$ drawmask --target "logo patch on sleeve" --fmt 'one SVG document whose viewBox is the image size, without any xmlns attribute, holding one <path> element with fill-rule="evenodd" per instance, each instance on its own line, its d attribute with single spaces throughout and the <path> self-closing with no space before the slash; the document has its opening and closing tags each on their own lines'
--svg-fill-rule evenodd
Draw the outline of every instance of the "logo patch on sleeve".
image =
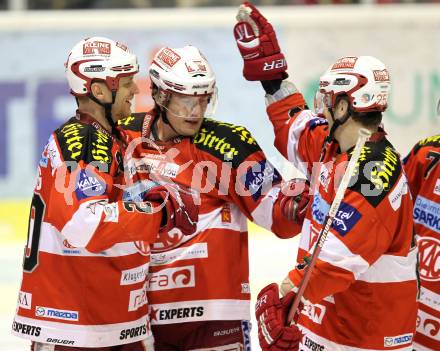
<svg viewBox="0 0 440 351">
<path fill-rule="evenodd" d="M 344 202 L 342 202 L 340 206 L 332 224 L 332 228 L 336 230 L 341 236 L 345 236 L 355 225 L 361 218 L 361 214 L 352 206 Z"/>
<path fill-rule="evenodd" d="M 259 199 L 263 192 L 269 190 L 274 182 L 277 182 L 281 180 L 280 174 L 270 162 L 266 160 L 261 160 L 253 166 L 249 168 L 247 172 L 244 176 L 244 184 L 246 189 L 249 190 L 254 201 L 256 201 Z"/>
<path fill-rule="evenodd" d="M 86 169 L 82 169 L 78 174 L 76 184 L 75 191 L 77 198 L 79 201 L 86 198 L 95 196 L 99 196 L 105 193 L 106 185 L 104 181 L 97 175 L 92 171 Z"/>
<path fill-rule="evenodd" d="M 312 216 L 315 221 L 320 224 L 323 224 L 324 220 L 327 215 L 330 208 L 330 205 L 323 199 L 319 193 L 318 193 L 314 195 L 312 206 Z"/>
<path fill-rule="evenodd" d="M 347 203 L 342 202 L 334 219 L 331 228 L 337 231 L 341 236 L 345 236 L 355 225 L 362 217 L 360 213 L 353 207 Z M 312 215 L 314 220 L 319 224 L 323 225 L 330 208 L 330 206 L 319 194 L 315 194 L 314 199 L 312 206 Z"/>
<path fill-rule="evenodd" d="M 328 121 L 323 118 L 312 118 L 308 123 L 310 129 L 312 130 L 321 125 L 328 125 Z"/>
<path fill-rule="evenodd" d="M 440 233 L 440 205 L 436 202 L 428 199 L 419 195 L 416 199 L 413 216 L 415 223 L 418 223 L 431 230 L 437 233 Z"/>
</svg>

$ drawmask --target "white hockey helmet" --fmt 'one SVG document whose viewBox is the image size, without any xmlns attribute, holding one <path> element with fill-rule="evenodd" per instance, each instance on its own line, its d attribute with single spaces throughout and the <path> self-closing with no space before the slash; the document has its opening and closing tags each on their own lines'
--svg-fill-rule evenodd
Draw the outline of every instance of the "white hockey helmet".
<svg viewBox="0 0 440 351">
<path fill-rule="evenodd" d="M 139 71 L 139 67 L 136 56 L 130 52 L 125 45 L 104 37 L 93 37 L 82 40 L 74 46 L 69 55 L 65 65 L 67 78 L 72 94 L 78 97 L 90 95 L 92 81 L 97 80 L 103 81 L 111 91 L 117 91 L 119 84 L 119 80 L 121 77 L 133 75 Z"/>
<path fill-rule="evenodd" d="M 355 112 L 363 112 L 384 111 L 387 107 L 388 97 L 391 84 L 389 74 L 385 65 L 379 60 L 370 56 L 361 56 L 357 57 L 344 57 L 339 59 L 333 64 L 329 68 L 320 79 L 319 94 L 327 108 L 334 108 L 337 97 L 344 95 L 348 97 L 351 109 Z"/>
<path fill-rule="evenodd" d="M 215 90 L 216 79 L 213 71 L 210 65 L 206 59 L 196 47 L 192 46 L 186 46 L 182 48 L 171 48 L 165 47 L 159 50 L 155 56 L 149 70 L 150 79 L 156 87 L 163 91 L 196 96 L 213 94 Z"/>
</svg>

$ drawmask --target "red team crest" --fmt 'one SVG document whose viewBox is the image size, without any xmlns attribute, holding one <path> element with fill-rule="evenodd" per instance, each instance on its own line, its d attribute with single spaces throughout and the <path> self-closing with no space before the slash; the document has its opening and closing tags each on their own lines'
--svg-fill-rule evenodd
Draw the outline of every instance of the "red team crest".
<svg viewBox="0 0 440 351">
<path fill-rule="evenodd" d="M 140 254 L 144 256 L 149 256 L 151 251 L 149 243 L 144 241 L 135 241 L 134 244 Z"/>
<path fill-rule="evenodd" d="M 160 252 L 167 251 L 173 248 L 180 246 L 184 241 L 184 235 L 178 230 L 174 229 L 169 232 L 160 232 L 157 237 L 157 239 L 151 246 L 152 252 Z"/>
<path fill-rule="evenodd" d="M 432 237 L 425 237 L 419 240 L 420 264 L 420 275 L 423 280 L 434 281 L 440 281 L 440 240 Z"/>
<path fill-rule="evenodd" d="M 424 335 L 429 336 L 434 338 L 439 334 L 440 330 L 440 321 L 437 319 L 424 312 L 419 310 L 416 325 L 418 333 L 419 332 Z"/>
</svg>

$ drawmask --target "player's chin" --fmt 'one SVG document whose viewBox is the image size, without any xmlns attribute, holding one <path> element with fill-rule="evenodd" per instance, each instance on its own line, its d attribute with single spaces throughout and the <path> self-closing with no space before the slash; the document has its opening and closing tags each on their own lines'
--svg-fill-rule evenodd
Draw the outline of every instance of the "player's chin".
<svg viewBox="0 0 440 351">
<path fill-rule="evenodd" d="M 132 113 L 131 105 L 128 105 L 124 106 L 122 114 L 123 114 L 124 118 L 130 116 Z"/>
<path fill-rule="evenodd" d="M 191 137 L 197 134 L 197 133 L 199 129 L 200 128 L 195 129 L 191 129 L 185 128 L 183 131 L 182 129 L 180 135 L 186 137 Z"/>
<path fill-rule="evenodd" d="M 186 126 L 180 130 L 180 135 L 188 137 L 191 137 L 197 134 L 200 128 L 200 124 L 199 126 Z"/>
<path fill-rule="evenodd" d="M 185 122 L 181 124 L 181 132 L 180 134 L 184 136 L 192 136 L 196 134 L 199 130 L 204 119 L 196 120 L 192 119 L 194 120 L 183 121 Z"/>
<path fill-rule="evenodd" d="M 129 108 L 123 108 L 113 112 L 113 119 L 116 119 L 116 121 L 127 117 L 131 115 L 132 111 L 131 112 L 131 108 L 127 107 Z"/>
</svg>

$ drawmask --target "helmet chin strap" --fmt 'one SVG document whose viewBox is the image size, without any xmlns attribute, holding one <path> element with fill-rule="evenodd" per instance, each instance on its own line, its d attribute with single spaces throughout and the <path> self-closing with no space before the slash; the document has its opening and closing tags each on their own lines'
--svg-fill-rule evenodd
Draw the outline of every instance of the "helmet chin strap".
<svg viewBox="0 0 440 351">
<path fill-rule="evenodd" d="M 112 102 L 110 103 L 103 103 L 96 98 L 92 93 L 90 93 L 89 98 L 96 103 L 104 108 L 105 116 L 105 117 L 111 128 L 111 133 L 115 135 L 115 130 L 116 124 L 113 119 L 112 116 L 112 108 L 116 98 L 116 95 L 117 91 L 113 90 L 112 91 Z"/>
<path fill-rule="evenodd" d="M 161 118 L 163 122 L 169 126 L 177 135 L 181 135 L 180 134 L 173 126 L 169 120 L 166 113 L 166 109 L 159 103 L 155 100 L 163 101 L 164 104 L 168 104 L 170 97 L 167 93 L 165 93 L 158 88 L 154 84 L 153 89 L 157 89 L 156 93 L 153 93 L 153 99 L 155 102 L 155 108 L 157 115 Z M 153 126 L 152 130 L 153 136 L 156 140 L 159 140 L 156 123 L 154 123 Z"/>
<path fill-rule="evenodd" d="M 163 122 L 169 126 L 177 135 L 181 135 L 180 134 L 173 126 L 169 120 L 167 116 L 166 111 L 165 109 L 160 107 L 157 103 L 156 106 L 156 110 L 158 114 L 159 118 L 161 118 Z M 159 140 L 158 134 L 156 128 L 157 128 L 156 123 L 153 126 L 152 131 L 153 135 L 156 140 Z"/>
<path fill-rule="evenodd" d="M 328 141 L 335 140 L 334 135 L 337 128 L 347 122 L 348 118 L 349 119 L 353 112 L 351 108 L 350 107 L 346 114 L 342 118 L 336 119 L 335 120 L 333 108 L 328 108 L 328 110 L 330 113 L 333 123 L 333 124 L 330 130 L 328 138 L 327 137 Z"/>
</svg>

